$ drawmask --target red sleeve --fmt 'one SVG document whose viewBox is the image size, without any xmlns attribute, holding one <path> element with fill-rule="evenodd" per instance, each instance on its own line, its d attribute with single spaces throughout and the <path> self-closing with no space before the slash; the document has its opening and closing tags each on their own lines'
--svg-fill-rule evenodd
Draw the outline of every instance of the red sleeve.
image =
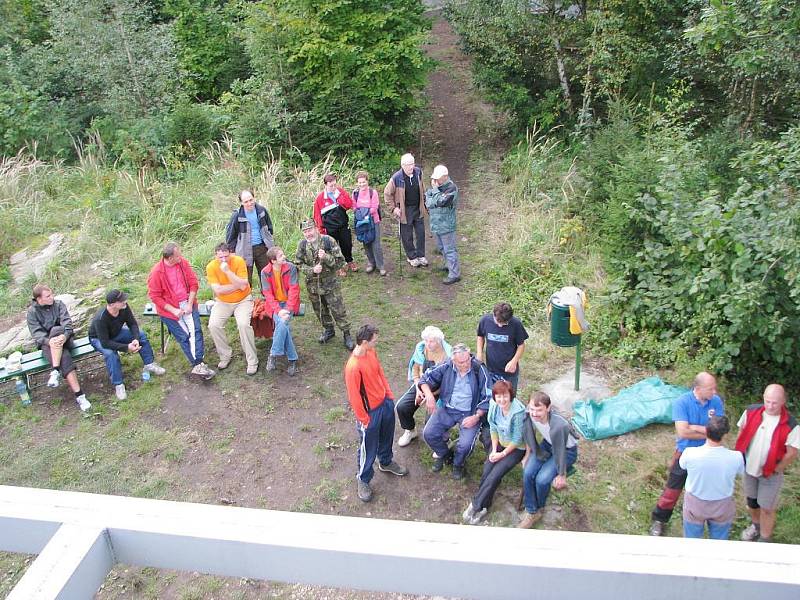
<svg viewBox="0 0 800 600">
<path fill-rule="evenodd" d="M 321 214 L 321 208 L 324 197 L 321 192 L 315 199 L 313 207 L 313 218 L 318 230 L 322 234 L 326 234 L 326 230 L 323 225 Z"/>
<path fill-rule="evenodd" d="M 346 210 L 353 209 L 353 201 L 351 197 L 346 190 L 340 187 L 339 186 L 340 196 L 338 199 L 338 203 Z"/>
<path fill-rule="evenodd" d="M 160 263 L 157 263 L 151 270 L 147 283 L 148 289 L 148 295 L 153 303 L 154 303 L 158 311 L 163 312 L 166 301 L 163 295 L 163 291 L 158 272 Z"/>
<path fill-rule="evenodd" d="M 370 418 L 364 407 L 364 400 L 361 395 L 361 384 L 362 376 L 357 359 L 351 356 L 345 366 L 344 376 L 348 397 L 348 401 L 357 420 L 365 426 L 369 426 Z"/>
<path fill-rule="evenodd" d="M 294 265 L 290 265 L 289 278 L 289 284 L 287 294 L 287 305 L 289 309 L 293 314 L 298 315 L 300 308 L 300 289 L 298 273 L 297 269 Z"/>
</svg>

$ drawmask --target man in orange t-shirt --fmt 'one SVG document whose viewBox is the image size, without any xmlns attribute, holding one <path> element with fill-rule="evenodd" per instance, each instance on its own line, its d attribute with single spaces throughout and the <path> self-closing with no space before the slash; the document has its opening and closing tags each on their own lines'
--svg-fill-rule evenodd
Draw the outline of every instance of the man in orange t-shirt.
<svg viewBox="0 0 800 600">
<path fill-rule="evenodd" d="M 392 445 L 395 426 L 394 398 L 375 350 L 378 337 L 378 328 L 368 324 L 362 326 L 357 332 L 356 345 L 345 367 L 344 376 L 350 405 L 357 420 L 357 427 L 360 437 L 358 458 L 359 468 L 357 476 L 358 496 L 363 502 L 368 502 L 374 497 L 369 484 L 374 474 L 373 464 L 377 456 L 379 463 L 379 470 L 403 477 L 409 470 L 393 461 Z"/>
<path fill-rule="evenodd" d="M 258 368 L 258 361 L 255 344 L 255 337 L 251 322 L 253 304 L 245 259 L 231 253 L 226 244 L 222 243 L 215 248 L 215 259 L 208 263 L 206 268 L 207 280 L 215 295 L 216 300 L 209 317 L 209 329 L 219 357 L 218 369 L 224 369 L 230 364 L 233 352 L 224 329 L 226 322 L 231 316 L 235 317 L 241 343 L 247 362 L 247 375 L 256 375 Z"/>
</svg>

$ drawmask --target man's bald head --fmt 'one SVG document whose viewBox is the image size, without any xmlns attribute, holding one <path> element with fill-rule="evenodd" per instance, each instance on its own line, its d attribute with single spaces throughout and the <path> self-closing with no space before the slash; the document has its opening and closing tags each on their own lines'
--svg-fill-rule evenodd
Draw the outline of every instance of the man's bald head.
<svg viewBox="0 0 800 600">
<path fill-rule="evenodd" d="M 786 395 L 785 388 L 779 384 L 769 384 L 765 389 L 763 395 L 763 399 L 766 413 L 770 415 L 779 415 L 786 402 Z"/>
<path fill-rule="evenodd" d="M 716 378 L 708 372 L 700 372 L 695 377 L 692 385 L 694 393 L 698 400 L 707 401 L 717 394 L 717 385 Z"/>
</svg>

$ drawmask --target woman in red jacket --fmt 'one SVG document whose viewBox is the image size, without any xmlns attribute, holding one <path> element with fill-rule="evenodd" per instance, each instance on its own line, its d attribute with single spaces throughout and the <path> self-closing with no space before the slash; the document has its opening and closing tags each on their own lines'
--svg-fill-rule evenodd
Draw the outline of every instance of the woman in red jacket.
<svg viewBox="0 0 800 600">
<path fill-rule="evenodd" d="M 337 178 L 335 174 L 329 173 L 323 177 L 324 189 L 317 196 L 314 202 L 313 215 L 317 228 L 321 234 L 327 234 L 336 240 L 341 249 L 348 268 L 352 271 L 358 271 L 358 266 L 353 262 L 352 251 L 352 235 L 349 223 L 349 218 L 346 211 L 353 209 L 353 201 L 349 194 L 341 187 L 337 185 Z M 343 269 L 338 272 L 340 276 L 345 276 L 347 270 Z"/>
</svg>

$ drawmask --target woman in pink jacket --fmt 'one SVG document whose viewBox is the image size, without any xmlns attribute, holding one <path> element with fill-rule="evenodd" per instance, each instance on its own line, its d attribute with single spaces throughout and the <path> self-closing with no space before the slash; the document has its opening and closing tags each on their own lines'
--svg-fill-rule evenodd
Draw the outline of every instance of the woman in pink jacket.
<svg viewBox="0 0 800 600">
<path fill-rule="evenodd" d="M 369 177 L 367 171 L 360 171 L 356 174 L 357 186 L 352 195 L 354 211 L 359 213 L 358 209 L 369 209 L 374 225 L 374 240 L 363 244 L 368 262 L 365 273 L 370 273 L 377 268 L 381 276 L 386 276 L 386 271 L 384 267 L 384 259 L 381 245 L 380 230 L 379 196 L 377 191 L 369 186 Z"/>
</svg>

